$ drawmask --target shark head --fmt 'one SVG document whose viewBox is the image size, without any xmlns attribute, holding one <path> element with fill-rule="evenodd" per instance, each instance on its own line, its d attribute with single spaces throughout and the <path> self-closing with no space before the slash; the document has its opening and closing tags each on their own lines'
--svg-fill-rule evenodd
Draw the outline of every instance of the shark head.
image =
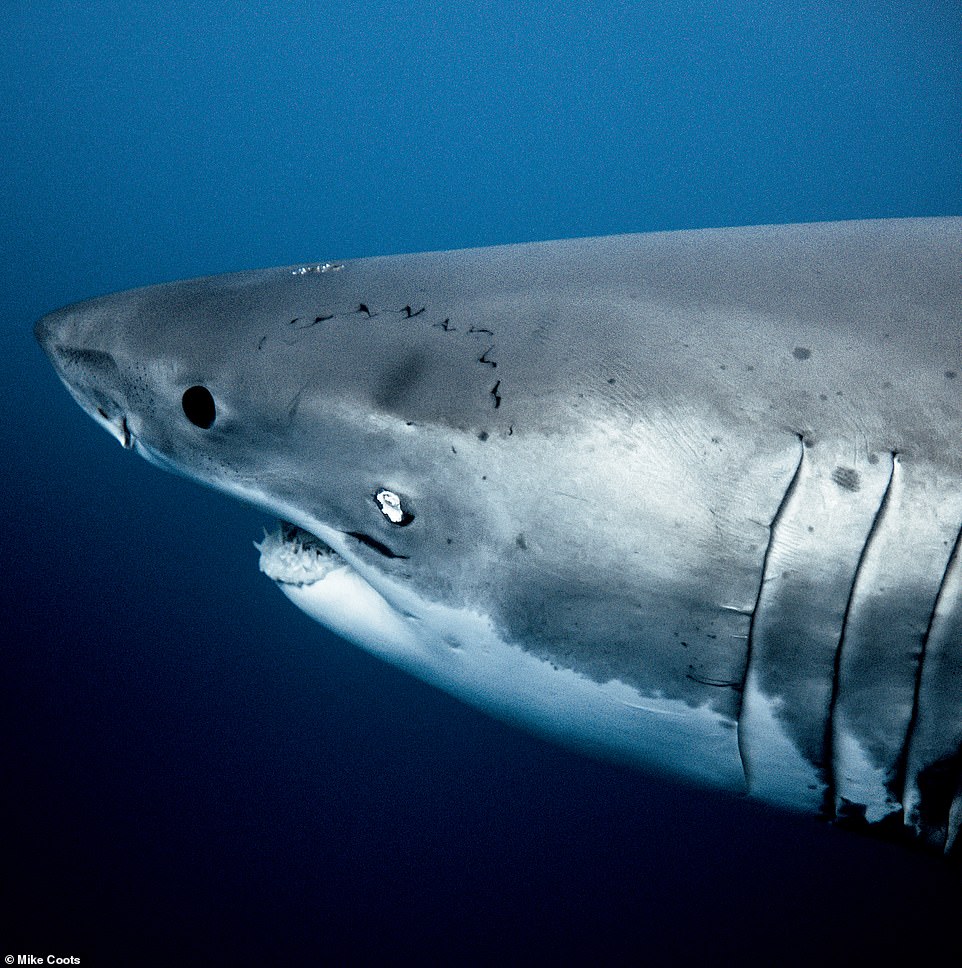
<svg viewBox="0 0 962 968">
<path fill-rule="evenodd" d="M 485 355 L 487 333 L 452 339 L 450 322 L 421 319 L 422 308 L 407 304 L 348 293 L 349 271 L 294 267 L 161 285 L 78 303 L 41 319 L 35 334 L 76 401 L 120 442 L 154 464 L 239 497 L 314 535 L 369 582 L 389 582 L 394 593 L 451 601 L 459 573 L 484 573 L 488 545 L 471 538 L 494 531 L 493 502 L 485 491 L 493 435 L 512 432 L 499 413 L 495 368 L 478 363 L 474 381 L 465 379 L 465 360 Z"/>
</svg>

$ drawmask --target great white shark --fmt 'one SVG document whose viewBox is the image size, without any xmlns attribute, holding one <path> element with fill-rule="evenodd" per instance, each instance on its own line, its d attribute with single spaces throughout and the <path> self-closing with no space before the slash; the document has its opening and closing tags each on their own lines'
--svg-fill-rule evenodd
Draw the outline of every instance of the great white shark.
<svg viewBox="0 0 962 968">
<path fill-rule="evenodd" d="M 297 265 L 158 285 L 76 303 L 40 319 L 35 334 L 75 400 L 122 444 L 154 463 L 252 503 L 283 520 L 261 544 L 261 567 L 301 609 L 349 640 L 477 706 L 574 746 L 679 777 L 953 851 L 962 813 L 962 218 L 849 222 L 620 236 Z"/>
</svg>

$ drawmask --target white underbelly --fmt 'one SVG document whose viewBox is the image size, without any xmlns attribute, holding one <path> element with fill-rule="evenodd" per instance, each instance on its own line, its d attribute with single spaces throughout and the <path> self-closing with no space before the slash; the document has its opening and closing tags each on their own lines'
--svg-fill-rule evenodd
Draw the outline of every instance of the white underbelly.
<svg viewBox="0 0 962 968">
<path fill-rule="evenodd" d="M 618 680 L 599 683 L 573 670 L 559 667 L 501 638 L 486 615 L 430 604 L 422 606 L 417 616 L 402 614 L 336 555 L 325 558 L 315 577 L 297 563 L 292 567 L 291 549 L 277 536 L 267 537 L 261 546 L 261 567 L 299 608 L 338 635 L 435 686 L 491 714 L 578 749 L 638 765 L 704 785 L 745 793 L 745 779 L 737 752 L 736 723 L 705 706 L 693 707 L 679 700 L 644 694 Z"/>
</svg>

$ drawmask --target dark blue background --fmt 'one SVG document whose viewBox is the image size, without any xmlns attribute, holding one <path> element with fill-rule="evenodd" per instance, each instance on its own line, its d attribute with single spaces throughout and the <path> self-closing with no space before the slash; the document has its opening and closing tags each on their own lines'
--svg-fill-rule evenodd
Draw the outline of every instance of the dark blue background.
<svg viewBox="0 0 962 968">
<path fill-rule="evenodd" d="M 0 30 L 2 362 L 5 397 L 2 436 L 4 823 L 1 953 L 80 954 L 85 965 L 308 964 L 347 950 L 356 956 L 437 952 L 468 963 L 498 954 L 658 963 L 836 964 L 846 959 L 929 959 L 939 942 L 960 956 L 960 879 L 937 860 L 573 755 L 494 722 L 333 639 L 291 607 L 256 569 L 261 515 L 134 460 L 71 403 L 29 336 L 32 320 L 62 303 L 116 289 L 187 276 L 291 262 L 654 229 L 887 216 L 962 214 L 962 26 L 956 1 L 551 3 L 63 2 L 6 0 Z"/>
</svg>

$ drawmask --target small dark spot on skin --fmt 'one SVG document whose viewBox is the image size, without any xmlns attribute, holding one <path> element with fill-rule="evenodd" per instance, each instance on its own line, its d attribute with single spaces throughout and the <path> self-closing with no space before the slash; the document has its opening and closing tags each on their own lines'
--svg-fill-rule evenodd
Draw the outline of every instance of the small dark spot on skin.
<svg viewBox="0 0 962 968">
<path fill-rule="evenodd" d="M 689 646 L 689 644 L 687 642 L 683 641 L 681 643 L 682 647 L 687 649 Z"/>
<path fill-rule="evenodd" d="M 873 453 L 868 456 L 868 462 L 873 465 L 878 464 L 879 460 L 879 456 Z"/>
<path fill-rule="evenodd" d="M 957 371 L 950 370 L 945 372 L 945 378 L 951 380 L 956 379 L 957 375 Z"/>
<path fill-rule="evenodd" d="M 454 544 L 454 538 L 448 538 L 448 544 Z"/>
<path fill-rule="evenodd" d="M 258 343 L 257 349 L 261 351 L 267 339 L 267 335 L 266 334 L 261 337 Z"/>
<path fill-rule="evenodd" d="M 523 534 L 518 534 L 516 538 L 516 544 L 518 548 L 525 551 L 528 547 L 526 540 Z"/>
<path fill-rule="evenodd" d="M 891 389 L 892 385 L 891 381 L 885 381 L 882 385 L 883 390 L 884 389 Z"/>
<path fill-rule="evenodd" d="M 755 368 L 754 367 L 753 365 L 747 365 L 745 369 L 749 372 L 753 372 Z"/>
<path fill-rule="evenodd" d="M 839 390 L 840 391 L 836 391 L 836 396 L 841 397 L 845 396 L 844 395 L 843 391 Z"/>
<path fill-rule="evenodd" d="M 482 475 L 481 479 L 482 481 L 486 481 L 487 480 L 487 476 L 486 475 Z"/>
<path fill-rule="evenodd" d="M 815 530 L 814 526 L 809 525 L 807 529 L 808 533 L 814 534 Z"/>
<path fill-rule="evenodd" d="M 717 445 L 721 443 L 721 439 L 717 436 L 713 436 L 711 439 L 711 443 Z"/>
<path fill-rule="evenodd" d="M 802 361 L 808 360 L 812 355 L 810 349 L 803 347 L 795 347 L 792 352 L 793 357 L 797 360 Z"/>
<path fill-rule="evenodd" d="M 487 441 L 489 437 L 488 431 L 483 431 L 477 434 L 477 438 L 481 441 Z"/>
<path fill-rule="evenodd" d="M 457 454 L 457 452 L 456 448 L 452 445 L 451 449 L 453 454 Z"/>
<path fill-rule="evenodd" d="M 616 383 L 616 379 L 614 378 L 609 378 L 606 382 L 610 385 L 615 385 Z"/>
<path fill-rule="evenodd" d="M 819 399 L 824 402 L 828 400 L 828 396 L 827 395 L 823 393 L 824 394 L 819 394 Z"/>
<path fill-rule="evenodd" d="M 719 364 L 719 369 L 722 370 L 727 370 L 727 365 L 725 364 Z"/>
<path fill-rule="evenodd" d="M 860 490 L 861 482 L 860 473 L 853 468 L 841 466 L 837 466 L 832 473 L 832 479 L 842 489 L 852 492 L 856 492 Z"/>
</svg>

